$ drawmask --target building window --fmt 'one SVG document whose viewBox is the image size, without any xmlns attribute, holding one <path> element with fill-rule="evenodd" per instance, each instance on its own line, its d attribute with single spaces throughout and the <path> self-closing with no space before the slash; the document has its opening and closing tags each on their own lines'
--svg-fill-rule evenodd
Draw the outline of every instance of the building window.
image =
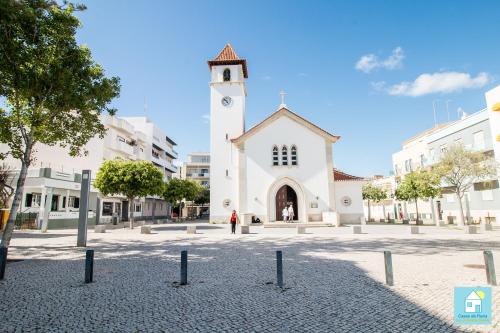
<svg viewBox="0 0 500 333">
<path fill-rule="evenodd" d="M 287 146 L 283 146 L 282 149 L 282 165 L 288 165 L 288 150 Z"/>
<path fill-rule="evenodd" d="M 425 166 L 425 156 L 426 155 L 422 154 L 420 156 L 420 166 L 423 167 Z"/>
<path fill-rule="evenodd" d="M 141 212 L 142 210 L 142 204 L 138 203 L 140 204 L 135 204 L 135 212 Z"/>
<path fill-rule="evenodd" d="M 295 145 L 294 144 L 291 148 L 291 164 L 293 165 L 297 165 L 297 149 Z"/>
<path fill-rule="evenodd" d="M 70 195 L 68 202 L 68 207 L 73 208 L 79 208 L 79 198 L 77 197 L 71 197 Z"/>
<path fill-rule="evenodd" d="M 102 212 L 102 216 L 112 216 L 113 212 L 113 203 L 111 202 L 103 202 L 102 207 L 103 207 Z"/>
<path fill-rule="evenodd" d="M 37 208 L 35 207 L 40 207 L 41 201 L 41 194 L 39 193 L 28 193 L 26 194 L 25 207 L 32 207 Z"/>
<path fill-rule="evenodd" d="M 230 81 L 231 79 L 231 73 L 229 68 L 226 68 L 223 73 L 223 81 Z"/>
<path fill-rule="evenodd" d="M 440 146 L 440 151 L 441 153 L 445 153 L 447 150 L 447 146 L 448 145 L 444 144 Z"/>
<path fill-rule="evenodd" d="M 482 131 L 480 131 L 473 134 L 473 145 L 475 150 L 483 150 L 485 149 L 484 132 Z"/>
<path fill-rule="evenodd" d="M 272 152 L 272 156 L 273 166 L 275 166 L 279 165 L 278 147 L 276 146 L 274 146 Z"/>
</svg>

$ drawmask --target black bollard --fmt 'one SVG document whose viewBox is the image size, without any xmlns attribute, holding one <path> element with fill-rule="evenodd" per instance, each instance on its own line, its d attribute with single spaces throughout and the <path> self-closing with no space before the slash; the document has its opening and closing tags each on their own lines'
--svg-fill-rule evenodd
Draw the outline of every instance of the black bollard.
<svg viewBox="0 0 500 333">
<path fill-rule="evenodd" d="M 8 249 L 5 247 L 0 247 L 0 280 L 2 280 L 4 279 L 5 271 L 7 260 L 7 255 Z"/>
<path fill-rule="evenodd" d="M 186 285 L 187 283 L 187 265 L 188 253 L 186 250 L 182 250 L 184 251 L 181 251 L 181 278 L 180 285 Z"/>
<path fill-rule="evenodd" d="M 390 286 L 393 286 L 394 282 L 393 276 L 392 257 L 391 252 L 389 251 L 384 251 L 385 270 L 386 278 L 386 284 Z"/>
<path fill-rule="evenodd" d="M 85 271 L 85 283 L 89 283 L 93 282 L 93 276 L 94 256 L 94 250 L 87 250 L 86 252 Z"/>
<path fill-rule="evenodd" d="M 490 285 L 495 286 L 497 285 L 495 268 L 494 265 L 493 255 L 491 251 L 484 251 L 483 253 L 485 264 L 487 279 L 487 283 Z"/>
<path fill-rule="evenodd" d="M 277 269 L 277 283 L 278 287 L 283 288 L 283 272 L 282 255 L 282 251 L 276 251 Z"/>
</svg>

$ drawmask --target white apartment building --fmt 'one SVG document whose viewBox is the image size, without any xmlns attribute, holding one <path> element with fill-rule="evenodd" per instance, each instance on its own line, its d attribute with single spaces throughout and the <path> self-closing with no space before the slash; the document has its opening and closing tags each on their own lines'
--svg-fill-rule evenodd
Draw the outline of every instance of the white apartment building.
<svg viewBox="0 0 500 333">
<path fill-rule="evenodd" d="M 210 188 L 210 153 L 206 152 L 195 152 L 187 155 L 187 160 L 180 166 L 178 171 L 180 179 L 189 179 L 198 182 L 202 187 Z M 183 216 L 199 215 L 201 213 L 209 209 L 208 205 L 201 206 L 193 204 L 189 204 L 184 207 L 183 212 Z"/>
<path fill-rule="evenodd" d="M 89 153 L 85 156 L 71 157 L 66 149 L 56 146 L 48 146 L 40 143 L 35 146 L 35 153 L 36 159 L 30 167 L 26 181 L 19 215 L 21 219 L 35 220 L 36 225 L 41 226 L 41 222 L 44 217 L 48 217 L 48 228 L 58 228 L 76 226 L 78 217 L 81 175 L 82 170 L 91 170 L 93 179 L 103 161 L 119 158 L 126 160 L 151 160 L 151 142 L 149 138 L 153 136 L 148 127 L 143 130 L 125 119 L 116 116 L 102 115 L 101 120 L 108 131 L 103 139 L 95 137 L 89 141 L 85 148 Z M 98 193 L 96 189 L 91 186 L 89 205 L 89 223 L 95 223 L 96 218 L 102 223 L 111 222 L 112 216 L 116 216 L 119 220 L 124 221 L 128 220 L 128 202 L 126 198 L 118 196 L 104 197 Z M 147 199 L 139 199 L 134 206 L 134 216 L 138 219 L 148 219 L 152 214 L 152 206 Z M 170 214 L 169 207 L 165 201 L 157 198 L 155 216 L 159 218 L 166 217 Z M 15 172 L 20 168 L 20 161 L 8 157 L 5 161 Z M 7 152 L 9 147 L 0 144 L 0 152 Z M 165 165 L 171 163 L 167 159 L 157 158 Z M 165 180 L 171 175 L 171 169 L 165 172 Z"/>
<path fill-rule="evenodd" d="M 150 161 L 163 173 L 165 182 L 169 181 L 177 171 L 177 166 L 174 165 L 174 160 L 178 158 L 178 153 L 173 149 L 177 144 L 158 126 L 146 117 L 124 117 L 123 119 L 130 123 L 136 131 L 145 132 L 145 146 L 143 159 Z M 172 207 L 159 197 L 146 197 L 141 208 L 144 216 L 155 216 L 166 217 L 171 215 L 172 211 Z"/>
<path fill-rule="evenodd" d="M 404 142 L 401 150 L 393 154 L 394 180 L 397 185 L 409 172 L 426 167 L 438 162 L 442 153 L 451 145 L 459 143 L 464 145 L 468 149 L 481 152 L 500 161 L 500 86 L 486 92 L 487 108 L 470 115 L 464 113 L 460 120 L 438 125 Z M 498 224 L 500 220 L 500 194 L 498 176 L 491 179 L 475 183 L 471 189 L 463 198 L 464 213 L 468 222 L 489 220 Z M 442 197 L 427 201 L 419 200 L 419 219 L 436 221 L 441 220 L 456 223 L 459 215 L 457 199 L 451 188 L 444 187 Z M 393 211 L 397 217 L 401 211 L 405 218 L 416 219 L 416 213 L 415 204 L 392 200 Z"/>
</svg>

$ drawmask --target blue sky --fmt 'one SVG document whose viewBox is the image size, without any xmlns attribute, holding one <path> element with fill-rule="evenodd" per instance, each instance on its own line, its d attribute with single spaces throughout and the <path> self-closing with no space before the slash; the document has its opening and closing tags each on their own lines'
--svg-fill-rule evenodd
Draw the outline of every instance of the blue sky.
<svg viewBox="0 0 500 333">
<path fill-rule="evenodd" d="M 147 105 L 146 115 L 160 125 L 177 143 L 181 158 L 193 151 L 209 151 L 209 127 L 206 117 L 209 113 L 209 74 L 206 61 L 216 56 L 226 43 L 231 43 L 239 56 L 247 59 L 249 71 L 246 117 L 248 128 L 268 116 L 280 103 L 279 90 L 287 91 L 286 102 L 290 109 L 329 131 L 343 137 L 334 147 L 334 164 L 340 169 L 356 175 L 388 174 L 391 169 L 391 154 L 399 149 L 403 140 L 434 125 L 432 101 L 435 101 L 439 122 L 447 121 L 446 100 L 451 120 L 456 119 L 459 106 L 469 114 L 485 107 L 484 92 L 499 84 L 500 64 L 499 24 L 500 1 L 225 1 L 84 1 L 89 10 L 79 14 L 83 25 L 78 34 L 79 41 L 90 46 L 96 61 L 103 65 L 109 75 L 120 76 L 122 85 L 121 97 L 114 102 L 121 116 L 144 115 L 144 100 Z"/>
</svg>

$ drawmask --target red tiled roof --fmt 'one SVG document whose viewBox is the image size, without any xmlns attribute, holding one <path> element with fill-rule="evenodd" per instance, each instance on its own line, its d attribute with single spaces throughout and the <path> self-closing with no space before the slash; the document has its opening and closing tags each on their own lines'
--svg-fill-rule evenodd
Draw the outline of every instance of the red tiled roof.
<svg viewBox="0 0 500 333">
<path fill-rule="evenodd" d="M 215 65 L 238 65 L 238 64 L 242 65 L 244 77 L 248 79 L 248 73 L 246 59 L 240 59 L 230 44 L 228 42 L 225 46 L 213 60 L 208 61 L 209 68 Z"/>
<path fill-rule="evenodd" d="M 213 61 L 217 61 L 236 60 L 240 60 L 240 59 L 230 44 L 226 44 L 225 46 L 220 52 L 213 60 Z"/>
<path fill-rule="evenodd" d="M 357 180 L 364 180 L 364 178 L 356 176 L 350 175 L 341 171 L 337 169 L 335 169 L 333 170 L 334 176 L 334 181 L 338 181 Z"/>
</svg>

